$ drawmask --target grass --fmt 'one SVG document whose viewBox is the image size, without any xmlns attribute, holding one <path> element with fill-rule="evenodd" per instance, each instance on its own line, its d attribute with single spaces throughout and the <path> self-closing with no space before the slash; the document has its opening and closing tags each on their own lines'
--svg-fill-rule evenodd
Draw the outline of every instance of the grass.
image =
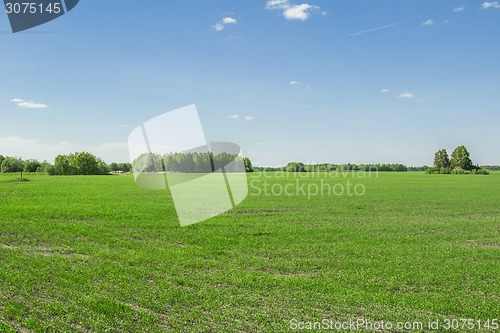
<svg viewBox="0 0 500 333">
<path fill-rule="evenodd" d="M 291 319 L 307 321 L 363 319 L 375 321 L 431 321 L 458 318 L 495 319 L 500 312 L 500 263 L 500 172 L 488 176 L 428 175 L 421 173 L 381 173 L 376 177 L 361 179 L 352 175 L 335 178 L 325 174 L 318 178 L 299 179 L 299 184 L 344 184 L 348 181 L 365 186 L 364 196 L 308 196 L 301 193 L 292 195 L 265 195 L 263 186 L 283 186 L 296 183 L 293 173 L 284 178 L 278 174 L 249 176 L 251 194 L 242 204 L 226 214 L 186 228 L 180 228 L 168 191 L 147 190 L 136 187 L 131 175 L 54 177 L 30 174 L 30 182 L 10 182 L 11 175 L 0 175 L 0 332 L 289 332 Z"/>
</svg>

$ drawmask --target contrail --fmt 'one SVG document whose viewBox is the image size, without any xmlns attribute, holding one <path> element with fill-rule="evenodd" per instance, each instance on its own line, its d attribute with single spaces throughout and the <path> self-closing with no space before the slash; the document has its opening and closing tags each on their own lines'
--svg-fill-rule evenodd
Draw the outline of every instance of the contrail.
<svg viewBox="0 0 500 333">
<path fill-rule="evenodd" d="M 354 33 L 349 35 L 349 37 L 355 36 L 374 31 L 391 27 L 396 26 L 402 24 L 402 22 L 399 22 L 395 23 L 387 25 L 374 28 L 368 30 L 364 30 L 364 31 Z"/>
</svg>

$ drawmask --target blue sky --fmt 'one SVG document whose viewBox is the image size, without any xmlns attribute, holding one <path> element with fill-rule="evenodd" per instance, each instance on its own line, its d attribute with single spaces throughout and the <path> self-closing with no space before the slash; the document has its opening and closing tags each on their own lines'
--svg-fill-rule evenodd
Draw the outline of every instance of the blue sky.
<svg viewBox="0 0 500 333">
<path fill-rule="evenodd" d="M 499 142 L 500 122 L 500 45 L 500 3 L 467 1 L 353 1 L 291 0 L 161 1 L 85 0 L 61 18 L 25 32 L 12 34 L 5 12 L 0 13 L 0 154 L 51 160 L 58 154 L 84 150 L 93 152 L 108 161 L 128 161 L 127 138 L 133 128 L 156 115 L 191 104 L 197 104 L 207 140 L 237 142 L 256 165 L 283 165 L 290 161 L 346 163 L 402 163 L 410 165 L 431 164 L 434 152 L 441 148 L 451 149 L 463 143 L 470 149 L 473 161 L 482 164 L 500 164 Z"/>
</svg>

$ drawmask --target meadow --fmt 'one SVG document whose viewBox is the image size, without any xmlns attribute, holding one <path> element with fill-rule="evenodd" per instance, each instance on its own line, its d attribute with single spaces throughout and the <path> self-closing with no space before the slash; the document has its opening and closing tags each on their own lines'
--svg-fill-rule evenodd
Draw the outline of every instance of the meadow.
<svg viewBox="0 0 500 333">
<path fill-rule="evenodd" d="M 299 184 L 361 184 L 365 190 L 363 195 L 314 195 L 297 192 L 289 195 L 276 190 L 287 186 L 291 189 L 298 184 L 295 175 L 249 174 L 250 194 L 242 204 L 227 213 L 185 228 L 179 226 L 169 191 L 143 189 L 135 185 L 132 175 L 94 176 L 64 176 L 26 175 L 28 182 L 11 181 L 18 175 L 0 175 L 0 332 L 288 332 L 293 330 L 292 324 L 328 320 L 343 322 L 354 320 L 424 323 L 423 329 L 416 326 L 407 331 L 428 331 L 427 322 L 464 318 L 485 321 L 499 318 L 500 308 L 500 172 L 493 172 L 488 176 L 448 175 L 428 175 L 416 172 L 380 173 L 376 177 L 360 178 L 352 174 L 298 179 Z M 494 332 L 493 327 L 475 327 L 472 331 Z M 440 326 L 437 331 L 453 331 Z"/>
</svg>

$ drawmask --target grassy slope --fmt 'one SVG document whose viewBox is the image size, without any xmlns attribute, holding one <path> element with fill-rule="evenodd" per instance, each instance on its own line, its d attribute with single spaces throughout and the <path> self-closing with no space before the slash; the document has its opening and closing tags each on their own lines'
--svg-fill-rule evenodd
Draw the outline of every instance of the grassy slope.
<svg viewBox="0 0 500 333">
<path fill-rule="evenodd" d="M 367 186 L 366 196 L 315 197 L 310 200 L 303 196 L 250 196 L 230 214 L 226 214 L 187 228 L 179 228 L 168 192 L 141 189 L 135 186 L 131 176 L 71 177 L 30 176 L 30 183 L 5 183 L 12 176 L 0 175 L 0 331 L 72 332 L 77 331 L 149 332 L 160 331 L 289 331 L 289 319 L 307 320 L 363 318 L 374 320 L 412 321 L 462 317 L 482 319 L 494 318 L 500 311 L 499 264 L 500 172 L 487 176 L 425 175 L 421 173 L 381 173 L 378 178 L 350 180 Z M 273 178 L 267 182 L 285 185 L 296 180 Z M 323 178 L 331 184 L 347 180 Z M 302 179 L 303 183 L 317 183 L 318 179 Z"/>
</svg>

